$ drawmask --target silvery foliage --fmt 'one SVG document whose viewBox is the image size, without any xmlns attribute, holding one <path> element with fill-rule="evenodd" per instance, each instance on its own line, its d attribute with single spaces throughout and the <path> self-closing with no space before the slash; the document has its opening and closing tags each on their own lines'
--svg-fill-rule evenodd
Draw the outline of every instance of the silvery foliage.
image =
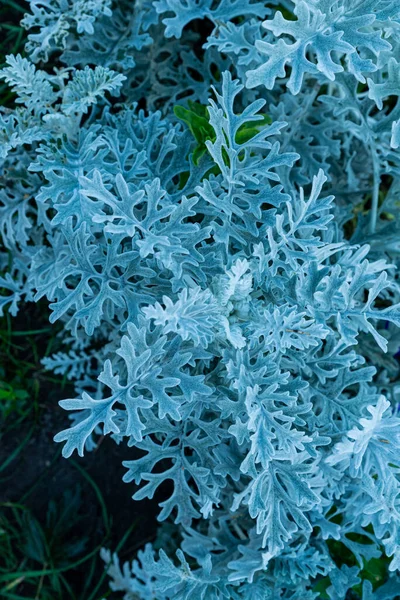
<svg viewBox="0 0 400 600">
<path fill-rule="evenodd" d="M 326 594 L 331 600 L 344 599 L 348 590 L 359 583 L 363 561 L 386 554 L 391 559 L 389 580 L 375 592 L 367 580 L 362 585 L 363 600 L 394 600 L 400 588 L 400 435 L 398 370 L 400 291 L 398 279 L 400 175 L 400 6 L 397 0 L 289 0 L 263 3 L 256 0 L 117 0 L 31 0 L 31 12 L 22 21 L 28 29 L 27 58 L 9 56 L 1 75 L 15 94 L 15 109 L 0 111 L 0 228 L 3 246 L 0 307 L 15 315 L 21 301 L 49 300 L 52 320 L 64 323 L 66 350 L 44 361 L 46 366 L 76 382 L 77 397 L 60 401 L 71 414 L 71 427 L 56 435 L 66 457 L 92 449 L 102 433 L 139 450 L 137 460 L 126 461 L 126 479 L 136 501 L 153 497 L 165 481 L 158 520 L 168 519 L 175 531 L 159 552 L 149 545 L 124 567 L 104 550 L 113 588 L 124 593 L 124 599 L 318 599 L 315 582 L 329 576 Z M 193 161 L 194 137 L 174 116 L 173 106 L 190 100 L 208 105 L 208 119 L 213 131 L 200 161 Z M 356 558 L 352 567 L 336 565 L 329 553 L 329 540 L 341 541 Z M 350 534 L 361 534 L 367 543 L 355 542 Z M 209 31 L 206 41 L 197 31 Z"/>
</svg>

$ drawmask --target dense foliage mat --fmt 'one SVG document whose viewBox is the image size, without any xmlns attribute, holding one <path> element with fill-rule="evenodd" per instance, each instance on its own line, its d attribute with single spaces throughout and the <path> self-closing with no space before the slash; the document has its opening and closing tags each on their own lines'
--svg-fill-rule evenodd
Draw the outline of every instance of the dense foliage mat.
<svg viewBox="0 0 400 600">
<path fill-rule="evenodd" d="M 149 544 L 121 570 L 117 557 L 103 551 L 113 590 L 124 592 L 125 600 L 328 599 L 394 600 L 400 596 L 400 430 L 399 406 L 400 290 L 398 273 L 400 242 L 400 6 L 398 0 L 136 0 L 30 0 L 30 9 L 21 22 L 28 32 L 24 51 L 8 55 L 0 75 L 8 95 L 0 114 L 0 157 L 1 309 L 13 315 L 28 302 L 48 299 L 52 323 L 58 320 L 65 349 L 43 359 L 44 367 L 75 382 L 76 397 L 60 401 L 71 416 L 71 427 L 55 435 L 66 457 L 93 449 L 102 435 L 138 450 L 137 459 L 125 461 L 127 489 L 136 501 L 155 497 L 159 505 L 159 553 Z"/>
</svg>

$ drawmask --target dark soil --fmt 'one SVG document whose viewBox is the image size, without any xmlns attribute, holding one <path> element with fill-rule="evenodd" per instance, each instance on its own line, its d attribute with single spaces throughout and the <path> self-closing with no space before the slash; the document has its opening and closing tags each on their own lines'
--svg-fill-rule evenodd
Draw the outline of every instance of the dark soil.
<svg viewBox="0 0 400 600">
<path fill-rule="evenodd" d="M 7 502 L 22 504 L 32 511 L 37 520 L 44 525 L 50 499 L 59 502 L 66 489 L 74 491 L 78 486 L 81 490 L 81 509 L 85 515 L 84 521 L 85 535 L 89 536 L 86 552 L 100 543 L 106 536 L 102 507 L 93 489 L 76 465 L 80 466 L 96 484 L 104 500 L 110 522 L 110 534 L 107 539 L 106 546 L 113 551 L 130 526 L 134 525 L 132 533 L 120 554 L 121 560 L 131 560 L 139 548 L 155 538 L 156 528 L 157 505 L 153 502 L 134 502 L 131 497 L 134 491 L 134 486 L 123 483 L 122 478 L 125 470 L 121 461 L 137 457 L 137 452 L 123 445 L 119 446 L 110 439 L 104 438 L 95 450 L 87 454 L 82 458 L 64 459 L 61 455 L 61 447 L 53 441 L 53 435 L 68 426 L 68 418 L 63 410 L 55 403 L 51 405 L 47 404 L 47 410 L 43 412 L 29 440 L 13 462 L 1 473 L 0 486 L 0 503 Z M 20 427 L 5 434 L 1 440 L 0 451 L 0 464 L 2 464 L 30 434 L 32 425 L 28 421 Z M 85 577 L 85 563 L 80 567 L 67 573 L 69 582 L 78 592 L 81 580 Z M 103 570 L 103 563 L 99 557 L 96 567 L 100 576 Z M 104 590 L 109 586 L 105 581 Z"/>
<path fill-rule="evenodd" d="M 44 376 L 39 376 L 39 403 L 24 419 L 8 418 L 0 424 L 0 511 L 2 503 L 14 503 L 25 506 L 44 528 L 50 501 L 59 503 L 66 490 L 73 492 L 79 488 L 80 494 L 78 530 L 74 528 L 67 534 L 78 539 L 87 538 L 82 556 L 99 546 L 106 546 L 113 551 L 131 526 L 132 531 L 119 554 L 121 561 L 132 560 L 137 552 L 145 543 L 153 540 L 156 532 L 158 507 L 155 501 L 134 502 L 131 497 L 135 491 L 135 484 L 126 484 L 121 480 L 126 471 L 121 462 L 138 457 L 138 451 L 124 444 L 118 445 L 108 437 L 99 439 L 96 449 L 82 458 L 75 455 L 69 459 L 64 459 L 61 454 L 62 445 L 53 441 L 54 435 L 69 426 L 68 413 L 57 404 L 59 399 L 76 396 L 73 388 L 45 380 Z M 80 590 L 87 573 L 88 564 L 84 563 L 77 568 L 66 571 L 65 575 L 79 600 L 87 600 Z M 27 311 L 12 320 L 13 331 L 30 330 L 37 317 L 35 305 L 28 305 L 33 311 Z M 10 377 L 15 365 L 8 362 L 4 341 L 0 340 L 1 364 L 6 382 Z M 31 377 L 35 377 L 40 370 L 40 362 L 35 369 L 34 359 L 19 336 L 19 344 L 23 346 L 21 359 L 33 363 Z M 35 353 L 40 361 L 48 342 L 45 335 L 35 342 Z M 94 582 L 98 581 L 104 571 L 104 564 L 96 551 Z M 41 327 L 48 325 L 47 316 L 41 313 Z M 18 591 L 19 597 L 29 598 L 21 585 Z M 99 594 L 108 591 L 108 582 L 106 578 Z M 2 318 L 0 330 L 4 331 L 6 325 Z M 37 564 L 29 568 L 42 569 L 43 565 Z"/>
<path fill-rule="evenodd" d="M 143 503 L 134 502 L 131 497 L 135 488 L 130 484 L 123 483 L 122 478 L 126 470 L 122 465 L 122 460 L 129 460 L 138 456 L 137 451 L 124 445 L 118 445 L 109 438 L 102 439 L 94 451 L 86 453 L 83 458 L 75 456 L 68 460 L 61 456 L 61 445 L 54 442 L 53 437 L 57 433 L 70 425 L 66 412 L 55 404 L 43 413 L 30 438 L 15 460 L 3 471 L 1 479 L 0 502 L 18 502 L 27 495 L 27 504 L 39 517 L 41 512 L 46 510 L 49 499 L 55 498 L 66 489 L 79 485 L 83 485 L 85 481 L 80 472 L 74 465 L 82 467 L 97 485 L 113 519 L 113 535 L 117 540 L 122 537 L 129 525 L 139 517 L 134 535 L 143 539 L 149 537 L 148 525 L 155 520 L 156 510 L 151 510 L 152 504 L 147 501 L 145 513 Z M 12 430 L 2 437 L 0 451 L 0 464 L 2 464 L 28 435 L 32 426 L 28 421 L 16 430 Z M 86 485 L 89 496 L 93 495 L 90 487 Z"/>
</svg>

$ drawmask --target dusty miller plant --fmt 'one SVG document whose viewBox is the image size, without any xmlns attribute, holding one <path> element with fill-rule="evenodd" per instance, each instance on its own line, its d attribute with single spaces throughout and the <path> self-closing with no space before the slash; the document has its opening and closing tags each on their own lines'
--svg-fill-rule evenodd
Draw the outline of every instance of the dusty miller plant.
<svg viewBox="0 0 400 600">
<path fill-rule="evenodd" d="M 45 360 L 46 367 L 76 382 L 76 397 L 59 402 L 71 415 L 71 427 L 55 435 L 66 456 L 91 450 L 101 434 L 138 449 L 136 460 L 125 461 L 127 489 L 137 501 L 157 496 L 161 526 L 156 549 L 148 544 L 129 566 L 104 551 L 113 590 L 123 592 L 125 600 L 331 599 L 395 600 L 400 589 L 400 430 L 399 406 L 400 289 L 398 280 L 400 176 L 400 7 L 398 0 L 115 0 L 33 0 L 21 24 L 27 29 L 26 57 L 9 55 L 0 75 L 15 95 L 14 108 L 0 110 L 0 155 L 1 309 L 15 314 L 22 303 L 48 298 L 52 321 L 62 321 L 65 351 Z M 390 565 L 385 581 L 378 588 L 362 576 L 366 563 L 386 556 Z M 336 542 L 352 557 L 352 564 L 340 564 L 331 554 Z"/>
</svg>

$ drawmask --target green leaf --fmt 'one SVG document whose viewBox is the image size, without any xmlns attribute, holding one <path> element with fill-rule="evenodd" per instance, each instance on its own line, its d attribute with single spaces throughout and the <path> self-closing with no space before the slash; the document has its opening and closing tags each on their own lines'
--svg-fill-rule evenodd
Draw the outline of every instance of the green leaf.
<svg viewBox="0 0 400 600">
<path fill-rule="evenodd" d="M 235 139 L 236 143 L 241 144 L 246 143 L 258 134 L 262 128 L 272 123 L 272 119 L 269 115 L 260 113 L 262 120 L 254 122 L 248 122 L 243 124 L 237 131 Z"/>
<path fill-rule="evenodd" d="M 174 113 L 177 118 L 186 124 L 198 144 L 193 153 L 193 161 L 196 166 L 207 150 L 205 142 L 208 140 L 215 141 L 215 133 L 208 119 L 208 113 L 206 107 L 198 103 L 191 102 L 189 103 L 190 109 L 178 105 L 174 107 Z"/>
<path fill-rule="evenodd" d="M 199 110 L 187 109 L 182 106 L 174 106 L 174 115 L 186 124 L 198 143 L 202 143 L 209 139 L 215 139 L 215 133 L 206 116 L 201 115 Z M 192 107 L 195 104 L 199 103 L 192 103 Z"/>
<path fill-rule="evenodd" d="M 186 124 L 198 144 L 193 152 L 193 163 L 198 166 L 200 160 L 207 151 L 206 141 L 215 141 L 216 137 L 214 130 L 209 121 L 209 115 L 207 107 L 197 102 L 188 101 L 189 109 L 180 105 L 174 106 L 174 113 L 177 118 Z M 270 116 L 266 114 L 260 114 L 261 119 L 256 122 L 251 122 L 245 123 L 237 130 L 235 142 L 241 144 L 246 143 L 259 133 L 260 130 L 267 125 L 271 124 L 272 120 Z"/>
</svg>

